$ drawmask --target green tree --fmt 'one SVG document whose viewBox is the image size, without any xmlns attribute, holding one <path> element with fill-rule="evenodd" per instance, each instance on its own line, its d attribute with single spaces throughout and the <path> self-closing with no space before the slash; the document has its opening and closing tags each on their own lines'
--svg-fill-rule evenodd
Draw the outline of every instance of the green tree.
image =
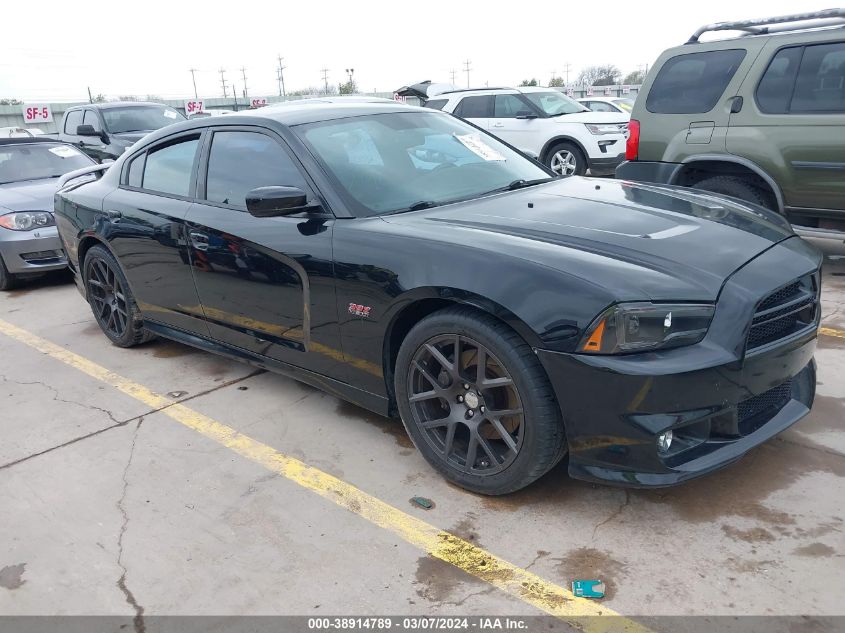
<svg viewBox="0 0 845 633">
<path fill-rule="evenodd" d="M 533 78 L 529 80 L 524 80 L 518 85 L 523 86 L 538 86 L 539 84 L 538 80 Z"/>
<path fill-rule="evenodd" d="M 552 77 L 549 83 L 549 87 L 564 87 L 565 83 L 563 78 L 559 76 L 555 77 Z"/>
<path fill-rule="evenodd" d="M 122 96 L 118 96 L 118 100 L 121 101 L 137 101 L 137 96 L 133 95 L 120 95 Z"/>
<path fill-rule="evenodd" d="M 355 94 L 359 91 L 356 83 L 354 79 L 339 85 L 339 94 L 344 95 L 348 95 Z"/>
<path fill-rule="evenodd" d="M 24 103 L 20 100 L 15 98 L 2 98 L 4 99 L 0 99 L 0 105 L 21 105 Z"/>
<path fill-rule="evenodd" d="M 637 70 L 627 74 L 622 81 L 622 84 L 629 85 L 638 85 L 642 84 L 644 79 L 644 75 L 642 71 Z"/>
<path fill-rule="evenodd" d="M 106 97 L 101 93 L 99 94 L 93 98 L 93 102 L 96 103 L 102 103 L 106 102 Z"/>
</svg>

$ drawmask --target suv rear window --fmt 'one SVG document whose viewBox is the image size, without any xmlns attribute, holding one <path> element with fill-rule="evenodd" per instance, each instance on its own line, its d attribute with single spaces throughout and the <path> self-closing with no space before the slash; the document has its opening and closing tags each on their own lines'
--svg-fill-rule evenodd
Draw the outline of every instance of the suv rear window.
<svg viewBox="0 0 845 633">
<path fill-rule="evenodd" d="M 679 55 L 669 59 L 661 68 L 649 92 L 646 102 L 646 109 L 652 113 L 671 114 L 688 114 L 709 112 L 714 107 L 746 55 L 746 51 L 742 49 L 732 49 Z"/>
</svg>

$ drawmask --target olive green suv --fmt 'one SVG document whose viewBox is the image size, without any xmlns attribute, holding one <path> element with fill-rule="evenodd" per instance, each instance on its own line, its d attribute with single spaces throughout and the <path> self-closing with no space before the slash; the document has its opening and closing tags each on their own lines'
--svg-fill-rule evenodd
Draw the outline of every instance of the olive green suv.
<svg viewBox="0 0 845 633">
<path fill-rule="evenodd" d="M 666 51 L 658 59 L 638 95 L 630 120 L 626 159 L 616 170 L 616 178 L 686 186 L 723 194 L 759 204 L 784 214 L 803 236 L 845 240 L 845 8 L 824 11 L 741 22 L 711 24 L 698 29 L 686 44 Z M 701 43 L 700 36 L 711 31 L 735 31 L 742 35 Z"/>
</svg>

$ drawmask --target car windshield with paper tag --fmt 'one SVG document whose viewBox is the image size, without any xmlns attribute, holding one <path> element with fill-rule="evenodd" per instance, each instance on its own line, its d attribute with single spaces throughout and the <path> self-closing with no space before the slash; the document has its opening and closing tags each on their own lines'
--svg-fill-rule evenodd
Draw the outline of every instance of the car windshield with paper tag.
<svg viewBox="0 0 845 633">
<path fill-rule="evenodd" d="M 352 119 L 332 120 L 303 126 L 299 131 L 302 138 L 336 181 L 338 188 L 359 216 L 385 214 L 435 206 L 471 199 L 503 190 L 514 184 L 542 182 L 553 179 L 550 174 L 505 144 L 457 119 L 426 113 L 415 112 L 365 116 Z"/>
<path fill-rule="evenodd" d="M 57 178 L 67 173 L 90 165 L 91 161 L 81 152 L 67 144 L 34 143 L 30 144 L 7 145 L 0 148 L 0 185 L 15 182 L 53 178 Z"/>
</svg>

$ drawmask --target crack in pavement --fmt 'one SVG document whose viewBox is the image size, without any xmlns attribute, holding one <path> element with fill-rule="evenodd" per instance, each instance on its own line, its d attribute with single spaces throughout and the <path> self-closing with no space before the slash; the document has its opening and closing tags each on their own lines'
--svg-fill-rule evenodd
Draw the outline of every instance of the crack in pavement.
<svg viewBox="0 0 845 633">
<path fill-rule="evenodd" d="M 138 434 L 145 417 L 141 416 L 137 423 L 132 442 L 127 463 L 122 476 L 123 484 L 122 494 L 116 505 L 123 518 L 123 522 L 118 537 L 117 546 L 118 550 L 117 563 L 123 572 L 116 584 L 124 595 L 127 603 L 132 607 L 135 612 L 133 622 L 135 633 L 145 633 L 146 629 L 144 618 L 144 607 L 139 605 L 134 595 L 127 585 L 126 578 L 128 571 L 123 561 L 124 548 L 123 539 L 128 527 L 129 519 L 125 505 L 125 501 L 129 485 L 128 473 L 133 460 Z"/>
<path fill-rule="evenodd" d="M 597 524 L 594 528 L 591 541 L 595 541 L 596 534 L 599 529 L 619 516 L 630 503 L 630 495 L 629 490 L 623 489 L 625 496 L 624 502 L 622 502 L 618 508 L 607 518 L 603 521 Z"/>
<path fill-rule="evenodd" d="M 266 370 L 258 369 L 245 376 L 222 383 L 212 388 L 173 402 L 163 407 L 151 410 L 121 422 L 117 421 L 109 411 L 93 405 L 87 405 L 54 397 L 54 400 L 75 404 L 87 408 L 97 409 L 108 414 L 115 424 L 103 428 L 72 439 L 60 444 L 1 465 L 0 470 L 5 469 L 85 440 L 111 430 L 122 427 L 145 417 L 162 411 L 176 404 L 181 404 L 243 381 L 266 372 Z M 40 381 L 30 382 L 22 382 L 11 380 L 0 374 L 2 381 L 25 385 L 39 384 L 53 391 L 57 396 L 58 392 L 55 388 Z"/>
<path fill-rule="evenodd" d="M 106 409 L 90 404 L 86 404 L 61 398 L 58 389 L 42 381 L 19 381 L 9 378 L 4 375 L 0 375 L 0 381 L 25 386 L 39 385 L 53 392 L 53 401 L 75 405 L 87 409 L 94 409 L 106 414 L 116 425 L 122 423 L 115 418 L 112 412 Z"/>
</svg>

